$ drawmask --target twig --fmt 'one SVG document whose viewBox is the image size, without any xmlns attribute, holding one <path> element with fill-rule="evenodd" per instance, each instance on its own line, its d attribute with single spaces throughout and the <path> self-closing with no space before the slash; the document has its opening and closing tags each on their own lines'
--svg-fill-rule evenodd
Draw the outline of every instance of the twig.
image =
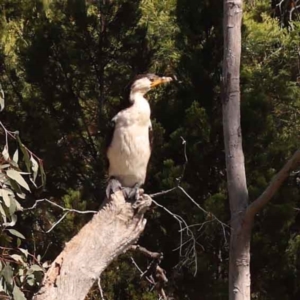
<svg viewBox="0 0 300 300">
<path fill-rule="evenodd" d="M 99 276 L 98 278 L 98 286 L 100 294 L 102 300 L 105 300 L 103 293 L 103 291 L 101 285 L 101 280 Z"/>
<path fill-rule="evenodd" d="M 141 278 L 142 277 L 144 273 L 140 268 L 133 258 L 132 256 L 131 259 L 131 260 L 134 265 L 140 273 L 141 274 Z M 145 276 L 146 280 L 152 285 L 153 285 L 154 287 L 155 283 L 152 279 L 147 276 Z"/>
<path fill-rule="evenodd" d="M 174 187 L 170 189 L 163 191 L 148 195 L 152 198 L 153 198 L 167 194 L 177 189 L 177 185 L 176 187 Z"/>
<path fill-rule="evenodd" d="M 152 260 L 144 273 L 137 265 L 132 257 L 131 258 L 132 261 L 141 273 L 141 278 L 143 277 L 147 278 L 147 280 L 151 282 L 152 279 L 152 286 L 151 290 L 155 289 L 154 288 L 158 291 L 160 298 L 167 300 L 167 297 L 164 291 L 163 287 L 166 282 L 168 282 L 168 280 L 165 274 L 165 272 L 159 265 L 163 257 L 163 253 L 154 252 L 150 251 L 145 248 L 138 245 L 133 245 L 132 247 L 131 245 L 131 250 L 138 251 L 148 257 L 153 259 Z"/>
<path fill-rule="evenodd" d="M 82 211 L 74 209 L 69 209 L 59 205 L 56 203 L 49 200 L 45 198 L 46 199 L 40 199 L 36 200 L 33 206 L 28 208 L 24 208 L 23 211 L 32 210 L 37 207 L 38 203 L 42 202 L 46 202 L 60 209 L 65 212 L 62 217 L 51 226 L 51 228 L 44 232 L 48 233 L 52 231 L 57 225 L 63 221 L 68 214 L 68 213 L 73 212 L 80 214 L 86 214 L 93 213 L 93 214 L 97 213 L 97 211 L 87 210 L 86 211 Z"/>
<path fill-rule="evenodd" d="M 180 216 L 172 212 L 164 206 L 158 203 L 154 200 L 152 198 L 152 202 L 157 206 L 163 209 L 164 210 L 175 219 L 176 219 L 180 227 L 180 245 L 177 249 L 179 248 L 179 253 L 181 257 L 185 255 L 183 255 L 183 250 L 182 248 L 184 244 L 186 244 L 183 240 L 183 236 L 184 232 L 188 236 L 190 241 L 192 241 L 193 257 L 194 258 L 195 270 L 194 275 L 196 275 L 197 271 L 197 260 L 196 243 L 196 239 L 194 235 L 186 221 Z M 184 227 L 182 225 L 183 223 Z"/>
<path fill-rule="evenodd" d="M 197 258 L 196 245 L 199 245 L 203 248 L 197 241 L 200 235 L 196 239 L 193 232 L 190 228 L 197 226 L 200 226 L 200 231 L 207 222 L 217 221 L 221 225 L 225 242 L 227 245 L 226 231 L 225 227 L 230 228 L 230 226 L 224 223 L 220 220 L 213 214 L 207 211 L 196 202 L 185 190 L 180 184 L 184 177 L 186 168 L 188 163 L 187 148 L 187 143 L 185 139 L 181 136 L 182 143 L 184 150 L 184 157 L 185 161 L 183 166 L 181 175 L 177 179 L 177 185 L 170 189 L 156 193 L 150 195 L 154 204 L 164 210 L 174 218 L 176 219 L 179 224 L 180 228 L 180 246 L 173 250 L 179 250 L 180 256 L 186 257 L 188 255 L 187 259 L 182 263 L 185 264 L 192 256 L 194 261 L 195 267 L 195 276 L 197 272 Z M 199 224 L 188 225 L 186 221 L 180 216 L 172 212 L 164 206 L 160 204 L 153 200 L 153 198 L 158 196 L 165 195 L 178 189 L 195 205 L 207 216 L 208 216 L 212 219 L 203 223 Z M 183 251 L 183 246 L 187 246 L 184 254 Z M 188 238 L 184 242 L 184 233 Z M 192 242 L 192 244 L 188 243 Z"/>
<path fill-rule="evenodd" d="M 54 202 L 51 201 L 45 198 L 44 199 L 40 199 L 36 200 L 33 206 L 28 208 L 25 208 L 23 209 L 24 211 L 31 210 L 37 207 L 37 204 L 41 202 L 46 202 L 52 205 L 61 209 L 62 211 L 73 212 L 81 214 L 97 213 L 97 211 L 92 210 L 88 210 L 82 211 L 74 209 L 69 209 L 59 205 Z"/>
<path fill-rule="evenodd" d="M 0 120 L 0 125 L 4 131 L 5 133 L 6 141 L 6 145 L 8 145 L 8 135 L 14 139 L 17 140 L 17 138 L 19 134 L 18 130 L 17 132 L 16 130 L 15 132 L 7 130 L 6 128 Z M 23 144 L 22 145 L 30 155 L 34 156 L 37 160 L 41 163 L 43 160 L 40 158 L 28 148 Z"/>
<path fill-rule="evenodd" d="M 50 229 L 46 231 L 46 233 L 50 233 L 58 224 L 62 222 L 69 212 L 65 212 L 63 216 L 56 222 L 54 224 Z"/>
</svg>

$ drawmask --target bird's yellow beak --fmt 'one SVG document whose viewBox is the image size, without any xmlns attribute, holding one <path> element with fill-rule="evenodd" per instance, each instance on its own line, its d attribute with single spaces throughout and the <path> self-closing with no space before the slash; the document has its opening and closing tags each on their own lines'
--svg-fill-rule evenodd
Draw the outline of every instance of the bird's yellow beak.
<svg viewBox="0 0 300 300">
<path fill-rule="evenodd" d="M 151 83 L 151 88 L 152 88 L 161 84 L 166 83 L 167 83 L 173 80 L 171 77 L 161 77 L 155 80 Z"/>
</svg>

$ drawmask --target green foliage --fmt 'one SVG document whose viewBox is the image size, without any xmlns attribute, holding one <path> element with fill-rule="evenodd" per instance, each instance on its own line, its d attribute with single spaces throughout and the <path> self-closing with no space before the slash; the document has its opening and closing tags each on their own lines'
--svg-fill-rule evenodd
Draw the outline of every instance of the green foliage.
<svg viewBox="0 0 300 300">
<path fill-rule="evenodd" d="M 88 1 L 58 0 L 47 1 L 5 0 L 0 3 L 0 79 L 2 86 L 0 93 L 0 108 L 5 98 L 5 111 L 1 113 L 1 121 L 9 128 L 18 128 L 23 141 L 42 159 L 44 163 L 23 145 L 17 133 L 4 130 L 3 142 L 9 133 L 16 138 L 2 144 L 0 207 L 3 227 L 0 237 L 4 258 L 15 257 L 1 264 L 1 285 L 7 294 L 13 294 L 15 298 L 30 297 L 38 285 L 42 272 L 38 267 L 44 261 L 53 260 L 63 246 L 92 216 L 69 213 L 59 225 L 46 233 L 64 213 L 58 208 L 41 202 L 34 211 L 20 209 L 32 206 L 37 198 L 48 198 L 59 205 L 80 210 L 98 210 L 104 194 L 106 179 L 105 140 L 109 121 L 126 101 L 128 84 L 135 74 L 150 71 L 165 75 L 176 75 L 179 81 L 149 94 L 155 139 L 145 190 L 150 193 L 175 187 L 185 168 L 181 184 L 198 204 L 227 224 L 230 220 L 227 197 L 220 92 L 220 80 L 222 60 L 222 6 L 219 1 L 153 0 Z M 242 127 L 249 191 L 251 201 L 260 195 L 272 178 L 299 144 L 299 84 L 298 23 L 293 24 L 294 31 L 283 29 L 271 12 L 269 1 L 261 1 L 254 5 L 246 6 L 244 15 L 241 88 L 242 92 Z M 184 194 L 177 190 L 156 200 L 187 221 L 196 238 L 197 267 L 185 252 L 191 246 L 188 242 L 180 253 L 180 226 L 171 216 L 156 207 L 148 216 L 148 224 L 140 243 L 152 250 L 164 252 L 163 266 L 170 281 L 165 291 L 176 299 L 226 299 L 228 279 L 228 230 L 200 211 Z M 252 263 L 253 299 L 300 299 L 299 284 L 298 248 L 299 218 L 294 208 L 299 206 L 299 190 L 291 178 L 277 194 L 272 203 L 258 217 L 253 230 Z M 156 291 L 150 291 L 146 281 L 141 280 L 128 255 L 123 255 L 107 270 L 101 281 L 106 299 L 157 299 Z M 99 299 L 98 287 L 94 286 L 86 299 Z M 142 257 L 134 258 L 144 270 L 148 262 Z M 33 188 L 32 180 L 37 186 L 44 185 L 47 172 L 47 184 L 45 188 Z M 186 153 L 188 161 L 184 169 Z M 183 144 L 186 140 L 186 152 Z"/>
<path fill-rule="evenodd" d="M 0 193 L 1 230 L 0 237 L 1 244 L 0 281 L 0 293 L 4 296 L 13 296 L 14 299 L 19 300 L 26 299 L 24 292 L 29 287 L 32 289 L 38 287 L 43 277 L 44 270 L 40 265 L 40 260 L 33 255 L 29 255 L 29 251 L 19 246 L 25 242 L 25 236 L 16 229 L 10 228 L 16 225 L 17 221 L 17 213 L 24 210 L 20 203 L 26 198 L 26 193 L 30 192 L 29 181 L 36 187 L 35 183 L 37 178 L 43 182 L 45 174 L 39 167 L 43 163 L 40 159 L 22 144 L 17 132 L 9 132 L 1 122 L 2 131 L 4 135 L 5 144 L 0 161 L 1 176 L 0 181 L 1 188 Z M 13 143 L 9 143 L 9 137 L 12 137 L 18 147 L 11 158 L 9 150 Z M 22 172 L 19 166 L 19 162 L 24 167 L 28 166 L 28 172 Z M 23 154 L 19 161 L 19 147 Z"/>
</svg>

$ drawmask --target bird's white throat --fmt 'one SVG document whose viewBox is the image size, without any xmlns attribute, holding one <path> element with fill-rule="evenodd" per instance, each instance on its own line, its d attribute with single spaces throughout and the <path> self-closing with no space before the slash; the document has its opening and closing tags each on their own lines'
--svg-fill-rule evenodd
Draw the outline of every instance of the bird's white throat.
<svg viewBox="0 0 300 300">
<path fill-rule="evenodd" d="M 136 108 L 142 111 L 146 111 L 150 113 L 150 106 L 148 100 L 144 98 L 144 93 L 142 93 L 138 91 L 132 91 L 130 94 L 130 100 Z"/>
</svg>

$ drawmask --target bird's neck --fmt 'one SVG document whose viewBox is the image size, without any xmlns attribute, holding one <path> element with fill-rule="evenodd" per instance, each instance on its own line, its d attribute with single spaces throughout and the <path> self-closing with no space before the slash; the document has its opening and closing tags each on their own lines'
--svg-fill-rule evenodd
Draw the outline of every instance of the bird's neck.
<svg viewBox="0 0 300 300">
<path fill-rule="evenodd" d="M 133 104 L 134 107 L 143 110 L 150 110 L 150 106 L 148 102 L 144 97 L 144 94 L 139 92 L 131 92 L 130 95 L 130 100 Z"/>
</svg>

